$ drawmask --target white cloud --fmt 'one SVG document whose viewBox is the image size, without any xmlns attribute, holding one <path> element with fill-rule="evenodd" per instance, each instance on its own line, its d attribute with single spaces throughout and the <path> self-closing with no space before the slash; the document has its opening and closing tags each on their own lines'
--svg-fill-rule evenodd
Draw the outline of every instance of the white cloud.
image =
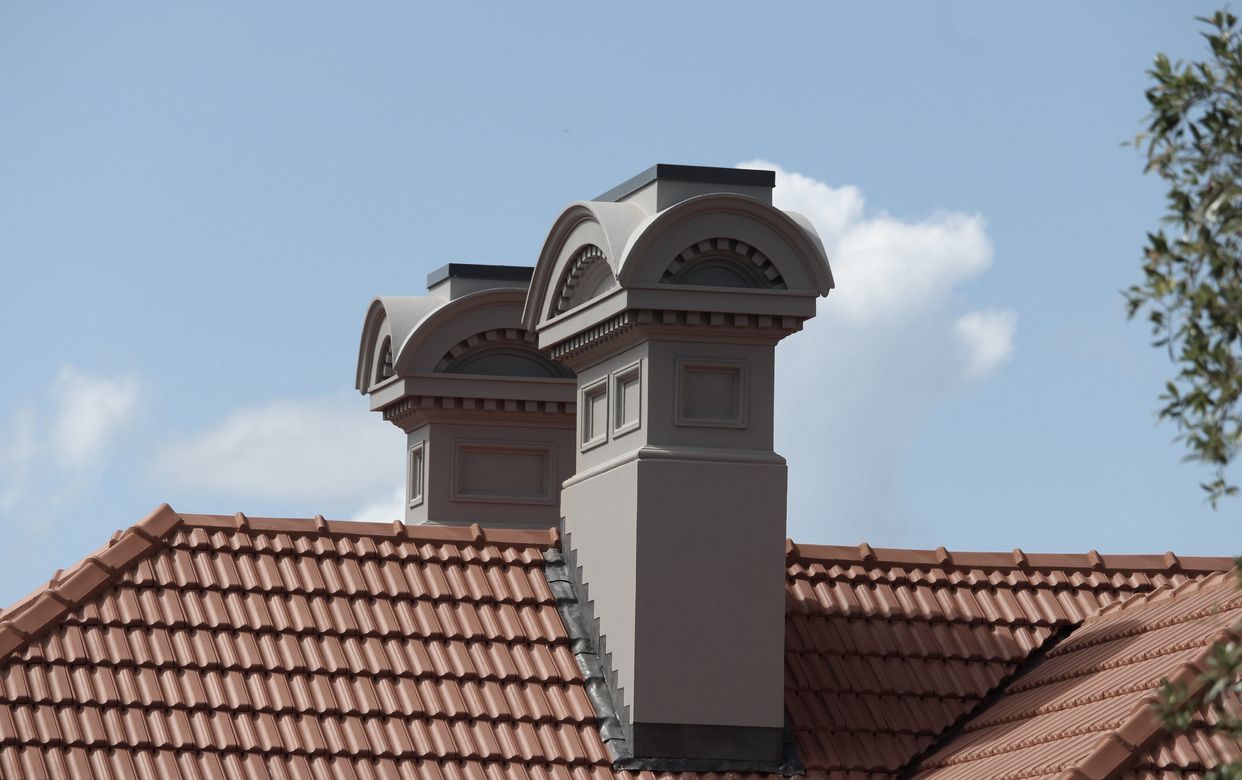
<svg viewBox="0 0 1242 780">
<path fill-rule="evenodd" d="M 368 504 L 349 514 L 350 519 L 369 522 L 388 522 L 405 518 L 405 490 L 403 485 L 397 484 L 388 496 Z"/>
<path fill-rule="evenodd" d="M 237 410 L 199 433 L 168 445 L 159 452 L 154 473 L 179 491 L 208 496 L 215 500 L 278 499 L 291 508 L 315 502 L 358 505 L 391 484 L 394 473 L 399 474 L 402 434 L 370 411 L 356 398 L 340 399 L 330 397 L 304 400 L 277 400 Z"/>
<path fill-rule="evenodd" d="M 981 310 L 967 313 L 958 319 L 955 324 L 958 335 L 968 353 L 968 371 L 975 378 L 986 376 L 1011 358 L 1014 350 L 1013 339 L 1017 324 L 1017 313 L 1005 310 Z"/>
<path fill-rule="evenodd" d="M 146 386 L 137 376 L 92 374 L 71 366 L 61 366 L 51 384 L 37 390 L 38 395 L 19 406 L 7 420 L 0 420 L 0 528 L 6 529 L 4 555 L 0 555 L 0 566 L 12 566 L 48 555 L 47 540 L 62 532 L 61 518 L 79 507 L 86 497 L 95 498 L 117 485 L 115 479 L 103 484 L 101 476 L 124 458 L 132 443 L 126 441 L 137 424 Z"/>
<path fill-rule="evenodd" d="M 37 417 L 33 407 L 28 406 L 18 410 L 11 421 L 8 430 L 0 441 L 0 516 L 4 516 L 13 510 L 24 491 L 24 487 L 30 483 L 30 476 L 38 450 L 36 433 Z"/>
<path fill-rule="evenodd" d="M 741 165 L 776 170 L 775 206 L 803 214 L 816 226 L 828 252 L 837 288 L 819 303 L 819 315 L 779 347 L 777 377 L 777 450 L 789 458 L 790 533 L 808 541 L 873 541 L 898 545 L 912 521 L 901 502 L 903 457 L 920 428 L 942 399 L 996 370 L 1012 356 L 1017 314 L 997 307 L 960 313 L 961 286 L 985 273 L 993 261 L 993 248 L 982 216 L 948 211 L 909 221 L 884 213 L 867 215 L 862 191 L 852 186 L 835 187 L 761 160 Z"/>
<path fill-rule="evenodd" d="M 141 393 L 141 382 L 134 376 L 111 377 L 88 374 L 70 366 L 62 366 L 52 386 L 52 395 L 56 404 L 56 413 L 49 440 L 54 456 L 64 467 L 81 468 L 94 465 L 115 436 L 134 421 Z"/>
</svg>

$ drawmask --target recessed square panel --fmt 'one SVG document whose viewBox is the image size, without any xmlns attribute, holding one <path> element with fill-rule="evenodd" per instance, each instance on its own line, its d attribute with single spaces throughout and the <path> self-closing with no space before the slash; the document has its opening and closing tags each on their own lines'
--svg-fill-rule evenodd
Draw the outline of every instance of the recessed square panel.
<svg viewBox="0 0 1242 780">
<path fill-rule="evenodd" d="M 678 358 L 677 363 L 677 382 L 675 424 L 686 426 L 746 428 L 746 365 L 741 361 L 689 358 Z"/>
</svg>

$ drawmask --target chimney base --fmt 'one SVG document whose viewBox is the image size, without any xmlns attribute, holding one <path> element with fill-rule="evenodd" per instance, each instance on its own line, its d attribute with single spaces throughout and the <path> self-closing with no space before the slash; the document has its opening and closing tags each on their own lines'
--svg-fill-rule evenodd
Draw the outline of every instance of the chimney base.
<svg viewBox="0 0 1242 780">
<path fill-rule="evenodd" d="M 710 761 L 745 762 L 751 764 L 782 763 L 784 750 L 784 732 L 782 728 L 672 724 L 636 723 L 631 728 L 630 743 L 633 754 L 654 759 L 680 759 Z"/>
</svg>

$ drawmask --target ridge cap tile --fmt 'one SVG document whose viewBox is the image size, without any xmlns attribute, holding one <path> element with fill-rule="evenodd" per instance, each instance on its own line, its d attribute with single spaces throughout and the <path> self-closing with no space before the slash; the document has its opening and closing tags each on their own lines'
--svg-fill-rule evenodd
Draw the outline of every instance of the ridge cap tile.
<svg viewBox="0 0 1242 780">
<path fill-rule="evenodd" d="M 790 538 L 785 549 L 791 563 L 826 563 L 865 564 L 872 567 L 900 564 L 959 569 L 981 568 L 1004 569 L 1069 569 L 1086 573 L 1097 572 L 1214 572 L 1233 568 L 1233 559 L 1222 556 L 1179 557 L 1171 553 L 1130 555 L 1102 554 L 1094 550 L 1081 553 L 1031 553 L 1018 549 L 1007 552 L 967 551 L 951 551 L 942 546 L 934 549 L 873 547 L 865 542 L 856 546 L 798 543 Z"/>
</svg>

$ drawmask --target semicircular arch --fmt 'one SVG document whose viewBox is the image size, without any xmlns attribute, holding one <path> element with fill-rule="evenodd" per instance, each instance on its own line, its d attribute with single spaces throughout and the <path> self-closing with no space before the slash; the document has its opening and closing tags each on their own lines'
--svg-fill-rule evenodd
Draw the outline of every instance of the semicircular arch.
<svg viewBox="0 0 1242 780">
<path fill-rule="evenodd" d="M 766 285 L 771 289 L 784 289 L 824 295 L 834 286 L 827 258 L 817 237 L 784 212 L 750 198 L 727 194 L 711 194 L 688 199 L 667 209 L 649 220 L 630 244 L 620 263 L 618 282 L 623 287 L 661 283 L 672 265 L 675 276 L 687 262 L 684 258 L 680 267 L 676 261 L 689 250 L 692 258 L 705 259 L 727 242 L 717 257 L 740 252 L 752 265 L 757 257 L 763 276 L 771 281 L 778 278 L 784 286 Z"/>
</svg>

